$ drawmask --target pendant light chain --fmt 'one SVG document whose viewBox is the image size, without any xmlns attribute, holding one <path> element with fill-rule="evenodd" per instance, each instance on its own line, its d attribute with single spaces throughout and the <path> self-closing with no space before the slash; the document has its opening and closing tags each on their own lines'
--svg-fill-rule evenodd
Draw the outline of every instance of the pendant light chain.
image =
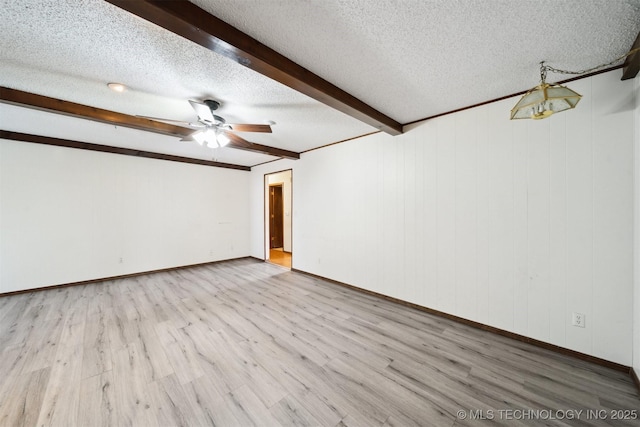
<svg viewBox="0 0 640 427">
<path fill-rule="evenodd" d="M 580 75 L 590 73 L 609 66 L 614 64 L 639 51 L 640 51 L 640 48 L 636 48 L 631 50 L 627 53 L 617 58 L 610 62 L 593 67 L 588 69 L 577 71 L 572 71 L 559 69 L 546 65 L 545 65 L 544 61 L 540 63 L 541 65 L 541 77 L 543 80 L 546 79 L 546 74 L 548 70 L 554 73 L 561 74 Z"/>
<path fill-rule="evenodd" d="M 545 84 L 546 82 L 547 72 L 549 68 L 549 67 L 544 65 L 545 62 L 543 61 L 541 62 L 540 63 L 540 70 L 541 84 Z"/>
</svg>

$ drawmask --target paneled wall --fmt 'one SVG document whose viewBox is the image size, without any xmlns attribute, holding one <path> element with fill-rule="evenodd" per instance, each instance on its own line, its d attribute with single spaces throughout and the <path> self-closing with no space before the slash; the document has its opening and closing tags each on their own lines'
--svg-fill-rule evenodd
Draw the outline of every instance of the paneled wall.
<svg viewBox="0 0 640 427">
<path fill-rule="evenodd" d="M 634 82 L 635 106 L 634 111 L 635 134 L 634 157 L 635 186 L 634 195 L 634 266 L 634 325 L 633 348 L 633 366 L 637 375 L 640 377 L 640 77 L 635 77 Z"/>
<path fill-rule="evenodd" d="M 514 98 L 416 124 L 399 137 L 378 134 L 306 153 L 298 162 L 278 162 L 254 168 L 252 183 L 252 252 L 262 237 L 256 218 L 263 214 L 254 201 L 260 175 L 294 165 L 294 230 L 295 268 L 626 365 L 632 364 L 633 284 L 633 160 L 634 127 L 633 82 L 620 82 L 620 70 L 570 83 L 570 87 L 585 96 L 576 109 L 541 121 L 508 121 Z M 571 326 L 573 311 L 586 315 L 586 328 Z"/>
<path fill-rule="evenodd" d="M 240 171 L 4 140 L 0 141 L 0 293 L 233 258 L 249 255 L 249 173 Z"/>
</svg>

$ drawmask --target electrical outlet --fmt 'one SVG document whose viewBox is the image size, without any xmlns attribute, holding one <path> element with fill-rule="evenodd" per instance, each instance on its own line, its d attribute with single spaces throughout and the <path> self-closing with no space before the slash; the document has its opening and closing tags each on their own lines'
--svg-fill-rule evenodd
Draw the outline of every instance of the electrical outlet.
<svg viewBox="0 0 640 427">
<path fill-rule="evenodd" d="M 578 327 L 585 328 L 585 315 L 581 313 L 574 312 L 572 318 L 572 325 Z"/>
</svg>

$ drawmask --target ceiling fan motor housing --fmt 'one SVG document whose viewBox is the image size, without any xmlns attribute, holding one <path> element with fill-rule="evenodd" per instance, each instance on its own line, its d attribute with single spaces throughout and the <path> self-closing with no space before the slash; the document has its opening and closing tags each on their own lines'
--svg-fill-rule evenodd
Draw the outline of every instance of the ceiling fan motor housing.
<svg viewBox="0 0 640 427">
<path fill-rule="evenodd" d="M 220 103 L 218 101 L 212 100 L 204 100 L 203 103 L 209 107 L 211 111 L 215 111 L 216 110 L 220 107 Z"/>
</svg>

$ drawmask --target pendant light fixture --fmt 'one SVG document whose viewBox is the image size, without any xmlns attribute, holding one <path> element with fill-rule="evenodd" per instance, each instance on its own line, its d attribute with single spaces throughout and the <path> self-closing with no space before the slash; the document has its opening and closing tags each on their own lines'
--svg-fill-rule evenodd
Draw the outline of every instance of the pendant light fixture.
<svg viewBox="0 0 640 427">
<path fill-rule="evenodd" d="M 518 103 L 514 107 L 511 111 L 511 119 L 543 119 L 551 116 L 552 114 L 574 108 L 581 99 L 581 95 L 570 89 L 565 86 L 554 84 L 548 84 L 546 81 L 546 75 L 548 68 L 545 66 L 544 61 L 540 63 L 540 72 L 541 82 L 539 85 L 525 93 Z"/>
<path fill-rule="evenodd" d="M 546 82 L 547 72 L 551 71 L 555 73 L 579 75 L 589 73 L 614 64 L 634 53 L 640 51 L 640 48 L 636 48 L 616 59 L 608 63 L 597 66 L 589 69 L 578 71 L 570 71 L 558 69 L 545 65 L 544 60 L 540 64 L 540 84 L 525 93 L 515 106 L 512 108 L 510 116 L 511 120 L 518 119 L 543 119 L 549 117 L 555 113 L 571 109 L 575 107 L 581 99 L 581 95 L 567 87 L 559 84 L 550 84 Z"/>
</svg>

